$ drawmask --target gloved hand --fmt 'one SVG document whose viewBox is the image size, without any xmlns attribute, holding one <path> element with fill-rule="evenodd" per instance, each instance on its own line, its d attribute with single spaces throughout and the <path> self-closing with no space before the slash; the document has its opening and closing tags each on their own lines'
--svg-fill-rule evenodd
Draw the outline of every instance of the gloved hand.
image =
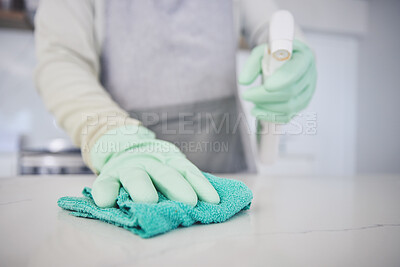
<svg viewBox="0 0 400 267">
<path fill-rule="evenodd" d="M 169 199 L 195 206 L 198 199 L 215 204 L 220 203 L 219 195 L 200 170 L 185 157 L 176 146 L 169 142 L 156 139 L 153 132 L 142 126 L 127 126 L 110 131 L 102 136 L 93 147 L 90 153 L 93 167 L 99 174 L 93 185 L 92 194 L 95 203 L 100 207 L 111 207 L 115 205 L 121 184 L 124 187 L 134 201 L 148 203 L 156 203 L 158 199 L 157 189 Z"/>
<path fill-rule="evenodd" d="M 314 55 L 308 46 L 295 39 L 293 46 L 293 51 L 291 59 L 278 69 L 270 76 L 267 78 L 261 86 L 254 87 L 244 92 L 243 97 L 246 100 L 254 103 L 255 105 L 251 112 L 257 119 L 263 120 L 275 123 L 285 123 L 289 122 L 291 118 L 308 105 L 315 91 L 317 75 L 315 64 Z M 248 85 L 254 82 L 254 81 L 262 71 L 262 59 L 267 45 L 261 45 L 254 48 L 239 78 L 239 84 Z"/>
</svg>

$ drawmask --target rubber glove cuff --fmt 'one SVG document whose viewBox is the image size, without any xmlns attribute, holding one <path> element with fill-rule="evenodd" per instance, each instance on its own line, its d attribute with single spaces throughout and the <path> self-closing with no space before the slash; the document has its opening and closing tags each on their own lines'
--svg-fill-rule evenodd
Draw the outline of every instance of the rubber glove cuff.
<svg viewBox="0 0 400 267">
<path fill-rule="evenodd" d="M 155 133 L 145 127 L 138 125 L 130 125 L 114 129 L 107 132 L 101 137 L 99 139 L 92 148 L 90 152 L 90 156 L 93 167 L 98 175 L 106 164 L 112 157 L 120 154 L 123 152 L 140 147 L 147 143 L 154 142 L 156 137 Z"/>
</svg>

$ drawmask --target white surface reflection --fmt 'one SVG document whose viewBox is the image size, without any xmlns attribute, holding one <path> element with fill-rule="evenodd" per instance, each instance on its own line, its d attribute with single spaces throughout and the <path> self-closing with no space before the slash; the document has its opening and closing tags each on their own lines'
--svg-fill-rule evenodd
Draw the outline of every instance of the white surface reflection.
<svg viewBox="0 0 400 267">
<path fill-rule="evenodd" d="M 181 228 L 150 239 L 143 239 L 122 228 L 94 220 L 74 217 L 57 207 L 56 202 L 59 197 L 67 195 L 79 195 L 83 186 L 90 186 L 94 177 L 90 176 L 58 177 L 34 177 L 0 179 L 0 235 L 1 239 L 0 256 L 5 266 L 116 266 L 194 265 L 271 266 L 398 266 L 400 262 L 398 251 L 400 244 L 400 177 L 353 177 L 343 178 L 269 177 L 251 176 L 244 180 L 253 191 L 255 197 L 251 209 L 240 213 L 225 223 L 206 225 L 196 225 L 186 228 Z"/>
</svg>

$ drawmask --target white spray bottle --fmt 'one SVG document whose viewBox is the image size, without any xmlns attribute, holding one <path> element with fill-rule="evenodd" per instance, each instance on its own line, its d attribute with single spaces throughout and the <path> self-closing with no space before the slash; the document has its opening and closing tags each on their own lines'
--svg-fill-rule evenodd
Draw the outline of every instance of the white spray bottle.
<svg viewBox="0 0 400 267">
<path fill-rule="evenodd" d="M 264 81 L 277 69 L 283 65 L 291 56 L 293 47 L 294 31 L 294 19 L 292 14 L 286 10 L 279 10 L 272 15 L 269 27 L 269 45 L 265 52 L 262 63 L 262 76 Z M 279 134 L 276 128 L 277 124 L 264 121 L 259 121 L 258 134 L 259 134 L 258 143 L 259 157 L 262 164 L 273 164 L 276 160 L 278 156 L 279 142 Z"/>
</svg>

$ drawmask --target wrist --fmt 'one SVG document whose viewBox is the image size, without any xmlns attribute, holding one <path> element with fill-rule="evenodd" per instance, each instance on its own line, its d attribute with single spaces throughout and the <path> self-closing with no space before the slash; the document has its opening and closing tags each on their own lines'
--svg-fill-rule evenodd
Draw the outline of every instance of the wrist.
<svg viewBox="0 0 400 267">
<path fill-rule="evenodd" d="M 133 149 L 141 144 L 151 142 L 155 140 L 155 134 L 150 130 L 140 125 L 129 125 L 110 130 L 103 134 L 91 148 L 90 151 L 90 158 L 93 170 L 97 173 L 99 173 L 107 162 L 113 157 L 118 154 Z"/>
</svg>

